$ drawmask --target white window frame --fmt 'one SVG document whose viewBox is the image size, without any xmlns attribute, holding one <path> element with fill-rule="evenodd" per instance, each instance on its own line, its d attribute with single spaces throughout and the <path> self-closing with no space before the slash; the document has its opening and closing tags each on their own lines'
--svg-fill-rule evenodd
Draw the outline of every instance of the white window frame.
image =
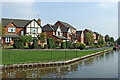
<svg viewBox="0 0 120 80">
<path fill-rule="evenodd" d="M 16 32 L 16 28 L 14 27 L 8 27 L 8 32 L 13 32 L 15 33 Z M 13 30 L 14 31 L 12 31 L 12 30 Z"/>
<path fill-rule="evenodd" d="M 24 31 L 22 29 L 21 31 L 21 35 L 24 35 Z"/>
<path fill-rule="evenodd" d="M 37 34 L 38 33 L 38 29 L 36 28 L 31 28 L 31 33 L 36 33 Z M 32 31 L 36 30 L 35 31 L 35 32 Z"/>
<path fill-rule="evenodd" d="M 12 42 L 12 38 L 8 37 L 5 38 L 5 43 L 11 43 Z"/>
</svg>

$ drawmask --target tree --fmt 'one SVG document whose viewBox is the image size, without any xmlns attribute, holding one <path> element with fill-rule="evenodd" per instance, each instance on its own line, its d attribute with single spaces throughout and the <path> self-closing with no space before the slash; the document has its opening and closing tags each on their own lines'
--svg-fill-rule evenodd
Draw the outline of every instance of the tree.
<svg viewBox="0 0 120 80">
<path fill-rule="evenodd" d="M 88 46 L 89 45 L 93 44 L 94 38 L 92 33 L 91 32 L 87 32 L 85 36 L 85 42 Z"/>
<path fill-rule="evenodd" d="M 62 43 L 62 40 L 58 39 L 57 38 L 56 43 L 58 43 L 58 45 Z"/>
<path fill-rule="evenodd" d="M 23 35 L 25 36 L 21 36 L 20 39 L 21 39 L 23 43 L 30 43 L 32 40 L 32 36 L 28 35 L 30 36 L 26 35 Z"/>
<path fill-rule="evenodd" d="M 99 45 L 103 45 L 104 43 L 103 37 L 104 36 L 100 35 L 98 43 Z"/>
<path fill-rule="evenodd" d="M 5 28 L 3 26 L 1 30 L 2 34 L 2 38 L 5 34 Z"/>
<path fill-rule="evenodd" d="M 55 43 L 54 38 L 48 38 L 47 40 L 48 48 L 51 49 L 55 48 Z"/>
<path fill-rule="evenodd" d="M 71 42 L 73 43 L 77 40 L 77 36 L 74 34 L 72 34 L 71 37 Z"/>
<path fill-rule="evenodd" d="M 110 39 L 111 42 L 114 42 L 114 38 L 112 36 Z"/>
<path fill-rule="evenodd" d="M 120 38 L 119 39 L 118 37 L 117 42 L 120 46 Z"/>
<path fill-rule="evenodd" d="M 38 38 L 41 42 L 43 47 L 43 43 L 45 43 L 47 35 L 45 34 L 47 33 L 40 33 L 38 37 Z"/>
<path fill-rule="evenodd" d="M 105 37 L 105 41 L 108 42 L 110 41 L 110 39 L 109 35 L 106 35 Z"/>
</svg>

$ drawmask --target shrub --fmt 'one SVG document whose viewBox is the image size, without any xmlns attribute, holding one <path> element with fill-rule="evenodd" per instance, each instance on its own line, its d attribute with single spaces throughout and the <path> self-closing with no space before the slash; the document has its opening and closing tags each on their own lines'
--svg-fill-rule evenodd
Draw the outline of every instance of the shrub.
<svg viewBox="0 0 120 80">
<path fill-rule="evenodd" d="M 28 45 L 29 49 L 33 49 L 34 48 L 32 44 L 31 46 L 30 43 Z"/>
<path fill-rule="evenodd" d="M 100 45 L 97 45 L 97 48 L 100 48 Z"/>
<path fill-rule="evenodd" d="M 66 41 L 66 48 L 68 49 L 72 47 L 72 43 L 70 41 Z"/>
<path fill-rule="evenodd" d="M 24 48 L 24 44 L 23 44 L 21 39 L 15 39 L 14 42 L 13 47 L 16 49 L 23 49 Z"/>
<path fill-rule="evenodd" d="M 53 38 L 48 38 L 47 40 L 48 48 L 50 49 L 55 48 L 55 42 Z"/>
<path fill-rule="evenodd" d="M 74 43 L 73 46 L 74 49 L 77 49 L 77 43 Z"/>
<path fill-rule="evenodd" d="M 33 39 L 33 44 L 32 45 L 34 49 L 39 49 L 40 47 L 38 45 L 38 39 Z"/>
<path fill-rule="evenodd" d="M 48 49 L 48 45 L 44 45 L 44 49 Z"/>
<path fill-rule="evenodd" d="M 61 45 L 62 50 L 63 49 L 66 49 L 66 42 L 63 42 Z"/>
<path fill-rule="evenodd" d="M 85 49 L 85 44 L 82 44 L 81 42 L 79 49 L 81 49 L 81 50 Z"/>
</svg>

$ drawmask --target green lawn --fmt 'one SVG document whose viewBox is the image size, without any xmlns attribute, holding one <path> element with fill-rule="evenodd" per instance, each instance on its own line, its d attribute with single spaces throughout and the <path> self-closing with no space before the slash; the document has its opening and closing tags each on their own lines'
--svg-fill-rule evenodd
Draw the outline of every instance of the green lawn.
<svg viewBox="0 0 120 80">
<path fill-rule="evenodd" d="M 59 61 L 71 59 L 77 57 L 79 57 L 94 53 L 101 51 L 104 51 L 102 50 L 87 51 L 48 51 L 36 50 L 32 51 L 34 50 L 2 50 L 2 64 L 10 64 L 23 63 L 27 63 L 42 62 L 46 62 L 55 61 Z"/>
</svg>

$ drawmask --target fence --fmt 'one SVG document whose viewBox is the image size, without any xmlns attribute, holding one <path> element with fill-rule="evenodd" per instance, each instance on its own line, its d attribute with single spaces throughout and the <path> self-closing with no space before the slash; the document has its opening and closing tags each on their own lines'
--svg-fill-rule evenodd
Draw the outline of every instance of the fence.
<svg viewBox="0 0 120 80">
<path fill-rule="evenodd" d="M 12 50 L 8 51 L 10 50 L 6 50 L 2 52 L 2 64 L 14 64 L 25 63 L 29 63 L 36 62 L 34 63 L 43 62 L 56 61 L 69 59 L 78 57 L 78 51 L 47 51 L 33 50 L 35 51 L 29 50 L 24 50 L 26 51 L 22 50 L 17 50 L 19 51 L 15 50 Z"/>
</svg>

